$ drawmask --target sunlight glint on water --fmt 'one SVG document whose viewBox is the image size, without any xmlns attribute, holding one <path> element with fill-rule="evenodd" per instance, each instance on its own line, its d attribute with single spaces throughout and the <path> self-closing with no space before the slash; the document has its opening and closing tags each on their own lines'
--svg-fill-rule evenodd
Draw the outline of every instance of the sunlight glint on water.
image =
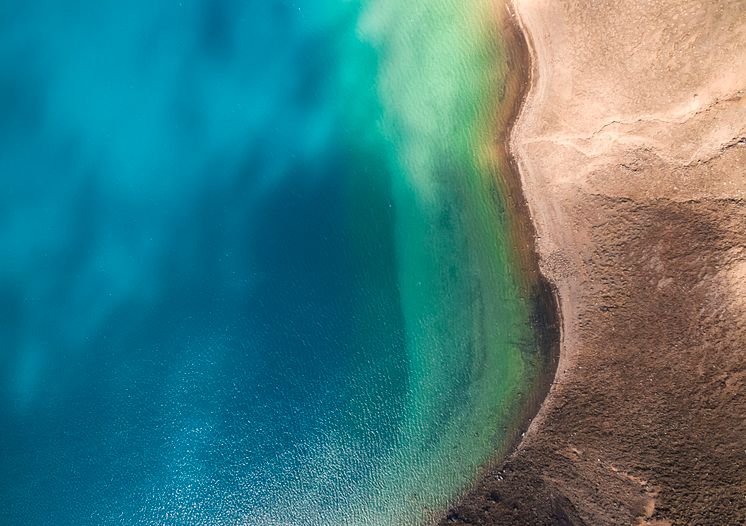
<svg viewBox="0 0 746 526">
<path fill-rule="evenodd" d="M 0 524 L 410 525 L 429 520 L 457 496 L 502 443 L 537 372 L 535 340 L 507 237 L 503 205 L 495 180 L 494 122 L 505 67 L 492 1 L 199 0 L 176 2 L 32 0 L 0 3 L 0 301 L 0 454 Z"/>
</svg>

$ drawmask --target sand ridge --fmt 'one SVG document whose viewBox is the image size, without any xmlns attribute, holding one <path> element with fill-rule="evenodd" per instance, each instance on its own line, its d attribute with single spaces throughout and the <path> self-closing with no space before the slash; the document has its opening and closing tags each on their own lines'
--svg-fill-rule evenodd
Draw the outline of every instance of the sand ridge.
<svg viewBox="0 0 746 526">
<path fill-rule="evenodd" d="M 489 472 L 443 520 L 442 524 L 658 524 L 746 524 L 746 195 L 746 0 L 632 0 L 625 2 L 582 0 L 513 0 L 513 14 L 525 33 L 533 62 L 531 86 L 510 139 L 534 226 L 542 273 L 558 288 L 563 322 L 560 362 L 551 391 L 517 451 L 502 465 Z"/>
</svg>

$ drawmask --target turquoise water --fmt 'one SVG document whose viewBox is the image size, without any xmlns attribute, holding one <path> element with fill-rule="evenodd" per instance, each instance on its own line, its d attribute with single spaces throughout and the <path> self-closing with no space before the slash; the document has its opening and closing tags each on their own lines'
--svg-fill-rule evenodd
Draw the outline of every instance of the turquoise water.
<svg viewBox="0 0 746 526">
<path fill-rule="evenodd" d="M 0 524 L 338 525 L 407 525 L 427 522 L 459 494 L 504 441 L 540 366 L 527 300 L 513 259 L 496 171 L 494 126 L 505 66 L 492 1 L 425 0 L 413 6 L 394 0 L 252 0 L 112 1 L 0 1 L 0 350 Z"/>
</svg>

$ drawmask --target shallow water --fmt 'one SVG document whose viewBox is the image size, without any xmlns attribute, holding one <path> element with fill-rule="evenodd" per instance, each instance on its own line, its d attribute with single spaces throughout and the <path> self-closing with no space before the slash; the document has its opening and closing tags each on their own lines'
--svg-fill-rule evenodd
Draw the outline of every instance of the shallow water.
<svg viewBox="0 0 746 526">
<path fill-rule="evenodd" d="M 520 272 L 516 267 L 496 175 L 494 128 L 505 65 L 491 1 L 216 0 L 159 2 L 29 0 L 0 2 L 0 381 L 0 524 L 408 525 L 426 521 L 458 495 L 506 438 L 540 366 Z"/>
</svg>

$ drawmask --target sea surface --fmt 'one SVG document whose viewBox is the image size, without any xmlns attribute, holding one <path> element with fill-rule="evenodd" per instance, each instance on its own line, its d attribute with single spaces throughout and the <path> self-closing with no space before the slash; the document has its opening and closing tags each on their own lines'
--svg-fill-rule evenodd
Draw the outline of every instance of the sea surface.
<svg viewBox="0 0 746 526">
<path fill-rule="evenodd" d="M 506 66 L 493 0 L 162 0 L 0 0 L 0 525 L 121 525 L 394 526 L 427 523 L 459 495 L 507 439 L 540 367 L 529 302 L 515 256 L 497 170 L 495 131 Z"/>
</svg>

